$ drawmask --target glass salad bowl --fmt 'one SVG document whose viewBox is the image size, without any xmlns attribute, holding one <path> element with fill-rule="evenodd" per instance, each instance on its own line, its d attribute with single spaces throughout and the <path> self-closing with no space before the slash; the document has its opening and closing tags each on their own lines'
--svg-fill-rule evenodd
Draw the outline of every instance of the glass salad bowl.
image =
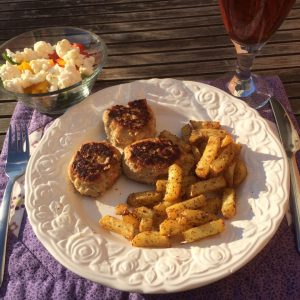
<svg viewBox="0 0 300 300">
<path fill-rule="evenodd" d="M 9 55 L 11 52 L 22 51 L 26 48 L 33 48 L 34 44 L 41 41 L 54 45 L 58 42 L 64 39 L 68 40 L 73 47 L 78 48 L 83 57 L 94 57 L 94 63 L 88 75 L 82 75 L 78 82 L 66 87 L 60 88 L 56 90 L 44 92 L 39 83 L 38 88 L 28 90 L 24 89 L 25 92 L 15 91 L 8 90 L 5 86 L 4 81 L 0 80 L 0 89 L 7 97 L 21 101 L 25 105 L 31 107 L 44 114 L 61 114 L 70 107 L 80 102 L 89 95 L 94 84 L 106 62 L 107 56 L 107 51 L 105 43 L 100 37 L 93 33 L 85 30 L 73 27 L 51 27 L 36 29 L 19 35 L 11 39 L 0 46 L 0 53 L 2 56 L 0 59 L 0 65 L 10 63 L 17 65 L 19 70 L 30 68 L 28 62 L 16 63 Z M 49 54 L 49 58 L 54 58 L 51 61 L 59 62 L 59 58 L 55 51 L 55 55 Z M 64 80 L 68 80 L 68 75 L 65 74 Z M 77 69 L 79 70 L 78 66 L 74 65 Z M 60 62 L 60 67 L 63 67 Z"/>
</svg>

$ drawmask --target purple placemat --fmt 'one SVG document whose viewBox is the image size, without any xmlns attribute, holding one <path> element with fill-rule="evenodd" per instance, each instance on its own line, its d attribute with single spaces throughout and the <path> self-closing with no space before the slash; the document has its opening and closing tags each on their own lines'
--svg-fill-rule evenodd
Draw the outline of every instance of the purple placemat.
<svg viewBox="0 0 300 300">
<path fill-rule="evenodd" d="M 129 299 L 135 300 L 148 299 L 223 299 L 300 299 L 300 257 L 296 249 L 293 228 L 288 226 L 285 217 L 275 235 L 267 245 L 253 260 L 240 270 L 222 280 L 201 288 L 175 294 L 151 295 L 123 292 L 94 283 L 81 277 L 66 269 L 51 256 L 37 239 L 25 214 L 18 239 L 9 233 L 6 265 L 4 281 L 0 291 L 0 299 L 110 299 L 124 300 Z M 28 126 L 31 132 L 48 124 L 53 119 L 25 107 L 18 103 L 11 122 L 20 121 Z M 287 109 L 292 110 L 279 77 L 269 77 L 268 82 L 273 88 L 275 97 L 281 101 Z M 4 165 L 7 149 L 6 140 L 0 158 L 0 196 L 2 197 L 6 182 L 6 178 L 4 174 Z M 274 119 L 269 105 L 260 111 L 261 115 L 270 120 Z M 216 80 L 210 84 L 225 90 L 224 80 Z M 298 126 L 294 116 L 293 121 Z"/>
</svg>

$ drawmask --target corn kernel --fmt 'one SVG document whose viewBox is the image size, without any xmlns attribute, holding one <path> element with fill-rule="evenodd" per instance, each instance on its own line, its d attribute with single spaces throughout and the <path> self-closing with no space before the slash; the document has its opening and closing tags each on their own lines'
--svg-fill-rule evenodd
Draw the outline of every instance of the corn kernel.
<svg viewBox="0 0 300 300">
<path fill-rule="evenodd" d="M 34 84 L 24 89 L 24 92 L 27 94 L 37 94 L 44 93 L 48 92 L 49 87 L 49 83 L 46 81 L 41 82 L 36 84 Z"/>
<path fill-rule="evenodd" d="M 23 71 L 28 70 L 32 72 L 33 72 L 31 68 L 29 63 L 26 61 L 22 61 L 22 62 L 19 66 L 18 64 L 18 69 L 23 72 Z"/>
</svg>

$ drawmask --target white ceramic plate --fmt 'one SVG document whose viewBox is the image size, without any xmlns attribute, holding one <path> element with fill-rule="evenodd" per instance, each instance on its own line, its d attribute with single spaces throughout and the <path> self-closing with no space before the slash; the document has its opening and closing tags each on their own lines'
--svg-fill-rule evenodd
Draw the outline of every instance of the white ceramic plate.
<svg viewBox="0 0 300 300">
<path fill-rule="evenodd" d="M 236 271 L 252 259 L 266 244 L 274 234 L 284 215 L 289 193 L 289 181 L 287 161 L 283 150 L 278 140 L 265 120 L 261 118 L 257 112 L 219 89 L 200 83 L 170 79 L 152 79 L 107 88 L 92 95 L 57 119 L 45 134 L 29 163 L 26 175 L 26 206 L 30 222 L 37 237 L 51 254 L 64 266 L 83 277 L 117 289 L 149 293 L 175 292 L 203 286 L 222 278 Z M 158 131 L 167 129 L 176 134 L 180 133 L 181 126 L 190 119 L 219 120 L 235 137 L 244 146 L 241 154 L 247 165 L 249 175 L 238 191 L 237 216 L 226 222 L 226 229 L 224 233 L 192 244 L 176 245 L 168 249 L 147 249 L 133 248 L 128 241 L 99 227 L 98 220 L 105 214 L 114 214 L 114 207 L 117 203 L 124 202 L 129 193 L 135 191 L 149 190 L 149 186 L 142 185 L 129 180 L 122 176 L 112 188 L 100 198 L 94 200 L 75 193 L 67 177 L 67 166 L 73 154 L 83 142 L 106 139 L 101 118 L 103 110 L 114 104 L 124 104 L 131 100 L 146 98 L 156 114 Z"/>
</svg>

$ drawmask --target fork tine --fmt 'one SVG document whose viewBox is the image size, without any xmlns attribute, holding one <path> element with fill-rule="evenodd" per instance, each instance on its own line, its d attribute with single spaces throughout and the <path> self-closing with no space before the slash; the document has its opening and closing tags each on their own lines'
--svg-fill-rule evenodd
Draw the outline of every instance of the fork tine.
<svg viewBox="0 0 300 300">
<path fill-rule="evenodd" d="M 15 124 L 14 128 L 15 126 L 15 151 L 18 151 L 18 136 L 17 125 Z"/>
<path fill-rule="evenodd" d="M 29 139 L 27 126 L 25 126 L 25 131 L 24 129 L 25 133 L 25 144 L 26 148 L 25 149 L 26 153 L 28 156 L 28 158 L 30 154 L 30 150 Z"/>
<path fill-rule="evenodd" d="M 10 124 L 9 129 L 8 134 L 9 132 L 8 141 L 8 149 L 12 149 L 13 142 L 12 141 L 12 129 Z"/>
<path fill-rule="evenodd" d="M 9 152 L 8 150 L 8 155 L 10 154 L 13 149 L 13 145 L 12 134 L 12 130 L 11 125 L 9 125 L 8 134 L 8 148 Z"/>
</svg>

